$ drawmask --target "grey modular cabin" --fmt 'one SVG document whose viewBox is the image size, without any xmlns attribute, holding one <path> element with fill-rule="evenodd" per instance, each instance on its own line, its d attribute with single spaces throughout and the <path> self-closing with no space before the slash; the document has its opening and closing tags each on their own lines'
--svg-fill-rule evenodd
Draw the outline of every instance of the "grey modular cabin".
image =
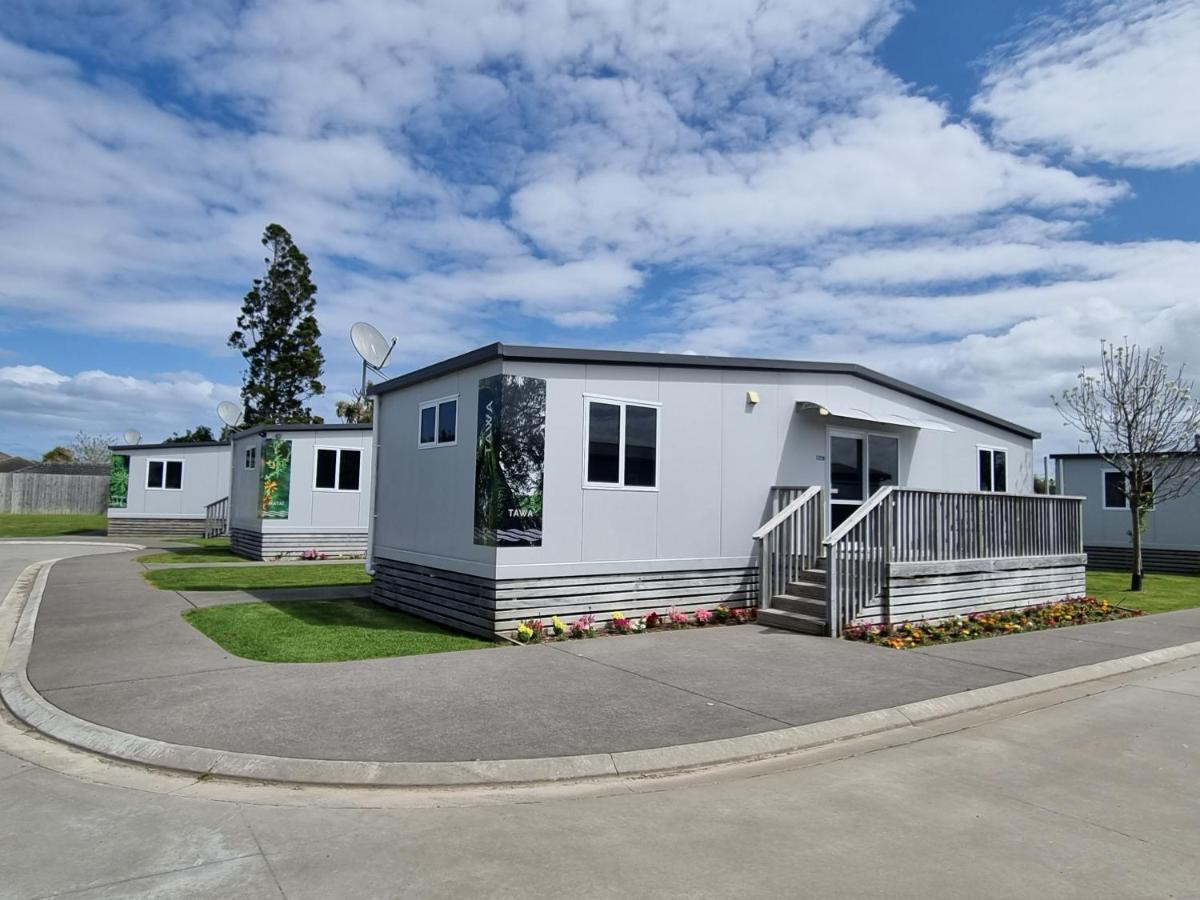
<svg viewBox="0 0 1200 900">
<path fill-rule="evenodd" d="M 1060 491 L 1082 495 L 1083 540 L 1089 567 L 1099 569 L 1129 569 L 1132 564 L 1132 524 L 1123 476 L 1096 454 L 1092 453 L 1051 454 L 1055 467 L 1055 476 Z M 1146 512 L 1146 529 L 1143 534 L 1143 566 L 1145 571 L 1175 573 L 1200 574 L 1200 489 L 1187 496 L 1159 503 Z"/>
<path fill-rule="evenodd" d="M 127 445 L 113 446 L 107 515 L 108 533 L 112 535 L 159 534 L 199 536 L 205 534 L 207 506 L 228 495 L 230 480 L 230 446 L 228 442 L 195 442 Z"/>
<path fill-rule="evenodd" d="M 374 456 L 370 425 L 261 425 L 238 432 L 232 440 L 232 473 L 228 513 L 228 531 L 233 552 L 254 559 L 271 559 L 300 555 L 309 550 L 332 556 L 362 556 L 366 551 Z"/>
<path fill-rule="evenodd" d="M 1021 605 L 1083 593 L 1083 566 L 1068 499 L 1032 497 L 1031 430 L 857 365 L 493 345 L 375 385 L 376 482 L 369 559 L 375 600 L 478 634 L 506 634 L 527 618 L 628 615 L 678 608 L 756 606 L 761 622 L 834 635 L 854 621 L 943 616 L 963 609 Z"/>
</svg>

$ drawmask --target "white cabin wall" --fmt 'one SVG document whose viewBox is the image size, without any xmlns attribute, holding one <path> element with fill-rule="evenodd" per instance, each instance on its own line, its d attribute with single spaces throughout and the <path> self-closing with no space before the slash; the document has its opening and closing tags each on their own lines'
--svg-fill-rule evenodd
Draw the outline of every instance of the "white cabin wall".
<svg viewBox="0 0 1200 900">
<path fill-rule="evenodd" d="M 893 434 L 899 439 L 901 480 L 908 486 L 970 491 L 978 488 L 977 445 L 1000 447 L 1008 452 L 1008 483 L 1011 494 L 1032 491 L 1032 441 L 973 418 L 850 375 L 743 370 L 631 367 L 603 364 L 493 361 L 379 397 L 381 454 L 376 501 L 375 554 L 386 558 L 488 577 L 521 578 L 644 571 L 713 569 L 748 565 L 755 549 L 750 535 L 770 514 L 770 487 L 777 484 L 826 485 L 829 429 Z M 479 379 L 502 372 L 547 380 L 547 405 L 542 546 L 494 548 L 474 545 L 474 450 Z M 656 491 L 585 489 L 585 394 L 660 404 L 659 485 Z M 890 408 L 903 407 L 916 417 L 945 421 L 953 433 L 894 426 L 796 411 L 797 401 L 828 401 L 849 388 Z M 458 444 L 454 447 L 417 450 L 418 403 L 454 394 L 459 396 Z M 747 403 L 748 392 L 758 394 L 757 404 Z"/>
<path fill-rule="evenodd" d="M 378 396 L 380 452 L 372 556 L 478 574 L 492 574 L 496 549 L 474 544 L 475 439 L 477 428 L 479 379 L 500 373 L 499 362 L 478 366 Z M 418 449 L 419 404 L 457 394 L 459 399 L 456 445 Z"/>
<path fill-rule="evenodd" d="M 130 457 L 129 483 L 126 508 L 109 508 L 108 516 L 112 518 L 204 518 L 207 505 L 228 495 L 230 478 L 230 450 L 228 446 L 201 447 L 175 446 L 163 448 L 120 450 L 114 452 Z M 183 462 L 182 486 L 180 490 L 152 489 L 145 487 L 149 460 L 179 460 Z"/>
</svg>

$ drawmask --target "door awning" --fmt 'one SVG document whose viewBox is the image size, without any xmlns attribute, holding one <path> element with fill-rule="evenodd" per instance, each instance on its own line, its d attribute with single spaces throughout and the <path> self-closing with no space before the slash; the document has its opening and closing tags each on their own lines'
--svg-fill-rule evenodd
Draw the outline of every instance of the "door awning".
<svg viewBox="0 0 1200 900">
<path fill-rule="evenodd" d="M 796 409 L 815 412 L 820 415 L 912 428 L 944 432 L 954 432 L 953 428 L 940 420 L 925 416 L 891 401 L 849 388 L 843 388 L 836 391 L 830 391 L 829 396 L 819 399 L 807 399 L 797 400 Z"/>
</svg>

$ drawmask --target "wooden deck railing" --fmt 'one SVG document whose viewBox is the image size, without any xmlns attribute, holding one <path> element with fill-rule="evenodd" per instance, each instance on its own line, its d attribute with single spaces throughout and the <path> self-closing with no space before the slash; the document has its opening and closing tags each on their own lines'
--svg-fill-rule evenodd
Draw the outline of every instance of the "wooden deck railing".
<svg viewBox="0 0 1200 900">
<path fill-rule="evenodd" d="M 759 548 L 760 569 L 759 592 L 759 608 L 769 607 L 771 597 L 783 592 L 788 582 L 798 580 L 803 570 L 815 567 L 820 556 L 824 534 L 823 507 L 820 486 L 802 487 L 788 487 L 774 488 L 775 504 L 783 503 L 777 513 L 752 535 Z"/>
<path fill-rule="evenodd" d="M 1082 498 L 1053 495 L 1021 495 L 898 488 L 885 486 L 825 539 L 830 633 L 833 637 L 882 595 L 889 563 L 1056 556 L 1082 553 Z"/>
<path fill-rule="evenodd" d="M 205 537 L 216 537 L 223 536 L 228 533 L 229 496 L 228 496 L 206 505 Z"/>
</svg>

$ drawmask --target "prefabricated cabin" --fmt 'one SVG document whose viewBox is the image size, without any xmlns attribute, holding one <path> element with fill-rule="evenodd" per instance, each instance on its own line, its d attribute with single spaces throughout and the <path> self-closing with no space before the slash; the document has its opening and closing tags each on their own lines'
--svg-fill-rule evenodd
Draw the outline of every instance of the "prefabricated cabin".
<svg viewBox="0 0 1200 900">
<path fill-rule="evenodd" d="M 178 535 L 199 536 L 205 533 L 206 507 L 229 494 L 230 480 L 230 446 L 228 442 L 196 442 L 125 445 L 113 446 L 108 510 L 108 533 L 114 535 Z"/>
<path fill-rule="evenodd" d="M 1082 593 L 1082 562 L 1059 503 L 1032 509 L 1032 430 L 857 365 L 511 346 L 494 344 L 374 386 L 377 473 L 369 559 L 376 600 L 476 633 L 508 633 L 523 619 L 590 614 L 602 620 L 617 610 L 633 615 L 653 609 L 756 605 L 802 630 L 837 631 L 851 621 L 904 614 L 887 603 L 890 566 L 919 561 L 977 574 L 982 587 L 1014 603 Z M 869 525 L 885 506 L 898 527 L 903 509 L 923 528 L 891 536 L 897 550 L 858 552 L 856 566 L 872 559 L 870 572 L 829 570 L 831 614 L 791 610 L 772 592 L 808 578 L 825 590 L 825 560 L 850 560 L 845 543 L 821 551 L 824 539 Z M 967 606 L 939 587 L 943 573 L 926 568 L 892 572 L 922 604 L 912 615 L 927 617 Z M 800 552 L 798 530 L 784 521 L 804 509 L 811 546 Z M 1025 518 L 1015 531 L 1000 520 L 1019 498 Z M 784 553 L 774 527 L 787 527 L 789 546 Z M 853 547 L 865 548 L 874 537 L 853 537 Z"/>
<path fill-rule="evenodd" d="M 271 559 L 301 555 L 308 551 L 331 556 L 362 556 L 366 551 L 373 468 L 373 445 L 370 425 L 322 424 L 256 426 L 234 435 L 228 533 L 233 551 L 253 559 Z"/>
</svg>

